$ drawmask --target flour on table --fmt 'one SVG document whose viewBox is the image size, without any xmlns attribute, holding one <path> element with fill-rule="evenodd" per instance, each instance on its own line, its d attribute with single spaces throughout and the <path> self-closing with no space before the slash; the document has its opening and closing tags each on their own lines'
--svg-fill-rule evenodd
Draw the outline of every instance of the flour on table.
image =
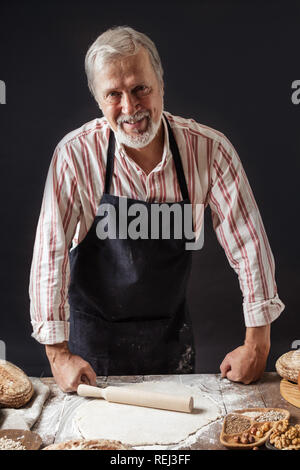
<svg viewBox="0 0 300 470">
<path fill-rule="evenodd" d="M 89 400 L 78 408 L 74 419 L 75 426 L 83 437 L 87 439 L 100 439 L 118 440 L 125 444 L 129 444 L 133 446 L 158 444 L 157 445 L 175 444 L 180 442 L 203 427 L 221 417 L 222 413 L 220 408 L 208 395 L 196 390 L 192 387 L 174 382 L 145 382 L 125 386 L 130 389 L 143 390 L 176 395 L 192 395 L 194 399 L 194 408 L 192 413 L 187 413 L 128 405 L 108 402 L 102 399 Z"/>
</svg>

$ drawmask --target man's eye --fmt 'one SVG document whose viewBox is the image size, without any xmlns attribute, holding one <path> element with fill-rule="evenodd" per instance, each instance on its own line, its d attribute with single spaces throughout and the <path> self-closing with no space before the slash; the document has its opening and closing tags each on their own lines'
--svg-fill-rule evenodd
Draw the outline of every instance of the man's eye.
<svg viewBox="0 0 300 470">
<path fill-rule="evenodd" d="M 120 97 L 120 93 L 118 92 L 110 92 L 106 97 L 106 99 L 110 102 L 115 102 L 119 101 Z"/>
<path fill-rule="evenodd" d="M 141 86 L 137 86 L 134 91 L 135 91 L 135 94 L 140 97 L 148 95 L 150 92 L 150 88 L 146 86 L 142 85 Z"/>
</svg>

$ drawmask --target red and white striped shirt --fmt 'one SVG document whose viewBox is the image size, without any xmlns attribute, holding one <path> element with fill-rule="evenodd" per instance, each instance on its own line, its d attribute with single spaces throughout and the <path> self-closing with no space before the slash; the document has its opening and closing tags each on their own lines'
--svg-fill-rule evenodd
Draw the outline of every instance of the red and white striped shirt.
<svg viewBox="0 0 300 470">
<path fill-rule="evenodd" d="M 43 344 L 53 344 L 69 340 L 69 306 L 67 297 L 70 273 L 68 252 L 83 240 L 93 222 L 103 193 L 109 132 L 108 121 L 103 117 L 92 121 L 65 136 L 56 147 L 48 173 L 36 235 L 29 285 L 31 319 L 33 327 L 33 337 Z M 237 273 L 243 297 L 243 308 L 246 327 L 262 326 L 275 320 L 285 308 L 277 293 L 274 260 L 256 203 L 240 160 L 234 148 L 222 133 L 189 119 L 174 116 L 166 112 L 166 116 L 173 130 L 179 149 L 188 187 L 191 203 L 209 205 L 211 209 L 214 230 L 231 266 Z M 114 171 L 110 194 L 151 202 L 176 202 L 182 199 L 175 168 L 169 147 L 167 132 L 166 133 L 162 160 L 148 175 L 127 155 L 122 145 L 116 144 Z"/>
</svg>

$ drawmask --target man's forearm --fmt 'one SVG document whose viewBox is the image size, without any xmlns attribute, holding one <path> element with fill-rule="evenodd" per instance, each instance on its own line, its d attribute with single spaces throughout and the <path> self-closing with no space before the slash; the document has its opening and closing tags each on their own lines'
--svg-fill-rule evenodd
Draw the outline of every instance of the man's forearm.
<svg viewBox="0 0 300 470">
<path fill-rule="evenodd" d="M 257 350 L 260 350 L 264 352 L 269 352 L 271 343 L 270 338 L 271 324 L 258 327 L 247 327 L 246 330 L 245 344 L 250 346 Z"/>
<path fill-rule="evenodd" d="M 51 361 L 56 358 L 55 357 L 56 355 L 60 354 L 70 353 L 68 346 L 68 342 L 67 341 L 63 341 L 65 342 L 55 344 L 47 345 L 45 345 L 46 354 L 49 360 Z"/>
</svg>

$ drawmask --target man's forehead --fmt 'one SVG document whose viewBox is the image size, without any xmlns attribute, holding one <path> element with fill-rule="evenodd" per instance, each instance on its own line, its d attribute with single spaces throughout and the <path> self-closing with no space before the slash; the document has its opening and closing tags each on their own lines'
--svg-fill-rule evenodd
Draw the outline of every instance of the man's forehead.
<svg viewBox="0 0 300 470">
<path fill-rule="evenodd" d="M 147 51 L 146 51 L 141 48 L 137 54 L 114 59 L 102 66 L 101 69 L 95 72 L 95 83 L 106 89 L 114 88 L 126 81 L 128 84 L 133 83 L 131 84 L 152 80 L 155 74 L 149 59 Z"/>
</svg>

